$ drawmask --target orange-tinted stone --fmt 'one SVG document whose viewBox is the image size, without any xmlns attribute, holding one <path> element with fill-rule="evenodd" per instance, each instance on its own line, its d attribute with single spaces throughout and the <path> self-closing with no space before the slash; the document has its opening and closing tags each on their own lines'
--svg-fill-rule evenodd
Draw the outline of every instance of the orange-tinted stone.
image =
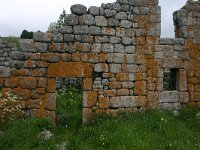
<svg viewBox="0 0 200 150">
<path fill-rule="evenodd" d="M 120 89 L 121 87 L 121 83 L 119 82 L 109 82 L 109 88 L 112 89 Z"/>
<path fill-rule="evenodd" d="M 56 79 L 54 78 L 48 78 L 47 85 L 47 92 L 51 92 L 49 93 L 54 92 L 55 92 L 56 88 Z"/>
<path fill-rule="evenodd" d="M 193 78 L 188 78 L 188 83 L 197 84 L 198 84 L 199 81 L 198 78 L 192 77 Z"/>
<path fill-rule="evenodd" d="M 2 88 L 2 96 L 4 97 L 8 96 L 9 93 L 13 93 L 13 89 L 9 88 Z"/>
<path fill-rule="evenodd" d="M 135 83 L 134 90 L 134 94 L 137 95 L 146 95 L 147 94 L 146 87 L 146 82 L 144 81 L 136 81 Z"/>
<path fill-rule="evenodd" d="M 98 100 L 99 104 L 99 108 L 104 109 L 109 108 L 110 107 L 109 98 L 107 97 L 99 97 Z"/>
<path fill-rule="evenodd" d="M 10 78 L 6 78 L 4 83 L 5 87 L 12 88 L 14 88 L 18 86 L 19 84 L 19 77 L 8 77 Z"/>
<path fill-rule="evenodd" d="M 112 96 L 116 96 L 116 90 L 114 89 L 110 90 L 104 90 L 104 95 L 105 97 Z"/>
<path fill-rule="evenodd" d="M 89 123 L 91 120 L 93 116 L 93 112 L 91 108 L 83 108 L 82 115 L 82 122 L 85 124 Z"/>
<path fill-rule="evenodd" d="M 33 60 L 39 60 L 41 56 L 41 53 L 30 53 L 30 59 Z"/>
<path fill-rule="evenodd" d="M 116 77 L 117 81 L 128 81 L 129 80 L 129 76 L 128 73 L 118 73 L 120 74 L 116 74 Z"/>
<path fill-rule="evenodd" d="M 188 90 L 189 92 L 193 92 L 194 90 L 194 84 L 189 83 L 188 86 Z"/>
<path fill-rule="evenodd" d="M 0 77 L 0 86 L 3 86 L 3 83 L 4 81 L 2 77 Z"/>
<path fill-rule="evenodd" d="M 42 97 L 41 94 L 34 92 L 32 92 L 31 95 L 31 99 L 35 99 L 34 100 L 36 99 L 40 99 Z"/>
<path fill-rule="evenodd" d="M 35 62 L 30 59 L 26 61 L 24 65 L 25 67 L 29 69 L 34 68 L 35 68 Z"/>
<path fill-rule="evenodd" d="M 40 118 L 46 118 L 47 115 L 45 109 L 44 108 L 40 108 L 39 110 L 38 108 L 35 114 L 35 117 Z"/>
<path fill-rule="evenodd" d="M 117 91 L 117 95 L 120 96 L 128 96 L 129 94 L 129 89 L 120 89 L 118 90 Z"/>
<path fill-rule="evenodd" d="M 48 67 L 48 63 L 44 61 L 37 61 L 36 64 L 37 67 L 40 68 L 44 68 Z"/>
<path fill-rule="evenodd" d="M 23 77 L 20 79 L 19 86 L 24 89 L 36 89 L 37 87 L 37 82 L 36 78 L 28 76 L 29 77 Z"/>
<path fill-rule="evenodd" d="M 87 64 L 72 62 L 68 63 L 58 62 L 59 63 L 50 64 L 48 68 L 47 75 L 49 77 L 92 77 L 92 66 L 91 64 Z"/>
<path fill-rule="evenodd" d="M 43 53 L 41 57 L 41 60 L 51 62 L 56 62 L 60 60 L 61 59 L 61 55 L 57 53 Z"/>
<path fill-rule="evenodd" d="M 159 102 L 158 97 L 159 97 L 157 92 L 149 92 L 147 95 L 147 107 L 151 109 L 155 109 L 159 107 Z"/>
<path fill-rule="evenodd" d="M 39 77 L 38 80 L 38 86 L 39 88 L 43 88 L 46 87 L 47 83 L 47 78 L 43 77 Z"/>
<path fill-rule="evenodd" d="M 92 77 L 93 68 L 92 64 L 86 63 L 84 63 L 83 67 L 84 65 L 84 77 L 89 77 L 87 78 L 91 77 L 90 78 Z"/>
<path fill-rule="evenodd" d="M 81 56 L 79 52 L 75 52 L 77 53 L 73 53 L 72 56 L 72 60 L 76 62 L 76 61 L 80 61 L 81 60 Z"/>
<path fill-rule="evenodd" d="M 83 81 L 83 90 L 92 90 L 93 82 L 92 84 L 93 80 L 92 78 L 84 78 Z"/>
<path fill-rule="evenodd" d="M 136 96 L 136 105 L 139 107 L 146 107 L 147 103 L 147 101 L 146 96 Z"/>
<path fill-rule="evenodd" d="M 179 71 L 179 84 L 178 84 L 180 92 L 181 91 L 187 91 L 187 74 L 185 70 L 181 69 Z"/>
<path fill-rule="evenodd" d="M 93 91 L 84 91 L 83 94 L 83 107 L 92 107 L 96 105 L 97 101 L 97 92 Z"/>
<path fill-rule="evenodd" d="M 42 94 L 46 93 L 45 88 L 37 88 L 36 91 L 37 93 Z"/>
<path fill-rule="evenodd" d="M 102 62 L 106 62 L 107 58 L 107 54 L 103 53 L 100 53 L 99 56 L 99 61 Z"/>
<path fill-rule="evenodd" d="M 138 81 L 143 79 L 142 73 L 135 73 L 135 80 Z"/>
<path fill-rule="evenodd" d="M 53 43 L 49 44 L 49 50 L 53 52 L 56 51 L 57 47 L 56 47 L 55 43 L 51 42 Z"/>
<path fill-rule="evenodd" d="M 198 84 L 199 85 L 195 85 L 195 92 L 200 92 L 200 85 Z"/>
<path fill-rule="evenodd" d="M 31 75 L 37 77 L 42 77 L 46 76 L 46 70 L 44 69 L 35 69 L 31 71 Z"/>
<path fill-rule="evenodd" d="M 15 75 L 24 76 L 25 75 L 29 75 L 30 73 L 31 72 L 27 69 L 19 69 L 21 70 L 16 70 Z"/>
<path fill-rule="evenodd" d="M 106 111 L 103 109 L 99 109 L 95 110 L 95 112 L 96 115 L 101 115 L 105 114 Z"/>
<path fill-rule="evenodd" d="M 200 102 L 200 92 L 191 92 L 191 101 L 196 102 Z"/>
<path fill-rule="evenodd" d="M 16 88 L 13 90 L 13 94 L 16 95 L 23 100 L 27 100 L 31 98 L 31 90 L 27 89 Z"/>
</svg>

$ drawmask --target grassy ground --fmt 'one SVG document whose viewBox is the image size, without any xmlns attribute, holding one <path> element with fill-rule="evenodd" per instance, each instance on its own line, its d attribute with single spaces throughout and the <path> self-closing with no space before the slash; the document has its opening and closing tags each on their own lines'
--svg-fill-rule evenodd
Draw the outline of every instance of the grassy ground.
<svg viewBox="0 0 200 150">
<path fill-rule="evenodd" d="M 48 120 L 34 119 L 29 119 L 22 121 L 21 120 L 10 122 L 0 124 L 0 150 L 21 149 L 42 149 L 46 150 L 48 149 L 53 150 L 58 149 L 58 145 L 65 143 L 69 149 L 76 150 L 96 150 L 100 149 L 119 150 L 193 150 L 200 150 L 200 109 L 191 108 L 189 109 L 184 109 L 179 116 L 174 116 L 168 112 L 151 111 L 122 115 L 117 118 L 99 117 L 95 119 L 90 125 L 81 125 L 81 106 L 82 92 L 75 89 L 72 89 L 66 92 L 58 92 L 57 101 L 57 109 L 58 107 L 57 115 L 59 116 L 55 128 Z M 48 141 L 42 141 L 37 138 L 40 131 L 45 129 L 50 130 L 54 135 L 52 139 Z"/>
</svg>

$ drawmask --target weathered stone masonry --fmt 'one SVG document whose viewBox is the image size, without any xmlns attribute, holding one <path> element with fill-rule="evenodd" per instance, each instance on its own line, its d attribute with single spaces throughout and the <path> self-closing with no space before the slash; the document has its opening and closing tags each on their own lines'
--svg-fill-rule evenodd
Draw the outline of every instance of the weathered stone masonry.
<svg viewBox="0 0 200 150">
<path fill-rule="evenodd" d="M 34 33 L 34 40 L 21 40 L 22 51 L 18 51 L 14 48 L 0 39 L 0 83 L 3 88 L 3 94 L 9 91 L 21 97 L 20 101 L 25 111 L 31 116 L 44 117 L 49 117 L 55 122 L 56 97 L 55 95 L 56 87 L 56 78 L 77 77 L 82 79 L 83 89 L 83 122 L 87 122 L 94 114 L 100 114 L 115 115 L 127 111 L 138 111 L 148 109 L 169 109 L 179 111 L 184 105 L 191 105 L 200 106 L 200 19 L 200 2 L 188 1 L 186 5 L 180 10 L 174 13 L 174 19 L 176 30 L 176 38 L 172 39 L 166 38 L 160 38 L 161 18 L 161 9 L 158 5 L 158 0 L 118 0 L 114 3 L 102 4 L 102 7 L 91 7 L 87 10 L 86 6 L 78 5 L 72 5 L 71 10 L 72 14 L 67 15 L 66 20 L 67 26 L 59 29 L 57 33 L 44 33 L 40 32 Z M 167 91 L 163 89 L 164 72 L 171 69 L 176 70 L 176 81 L 175 90 Z"/>
</svg>

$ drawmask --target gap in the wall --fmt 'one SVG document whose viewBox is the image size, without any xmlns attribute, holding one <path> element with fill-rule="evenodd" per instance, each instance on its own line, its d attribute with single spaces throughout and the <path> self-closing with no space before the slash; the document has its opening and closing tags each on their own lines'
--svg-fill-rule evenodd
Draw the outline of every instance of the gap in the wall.
<svg viewBox="0 0 200 150">
<path fill-rule="evenodd" d="M 167 37 L 174 38 L 175 36 L 174 26 L 173 19 L 173 12 L 177 11 L 178 10 L 184 6 L 186 4 L 187 0 L 180 0 L 176 1 L 172 0 L 159 0 L 159 6 L 161 6 L 161 37 Z"/>
</svg>

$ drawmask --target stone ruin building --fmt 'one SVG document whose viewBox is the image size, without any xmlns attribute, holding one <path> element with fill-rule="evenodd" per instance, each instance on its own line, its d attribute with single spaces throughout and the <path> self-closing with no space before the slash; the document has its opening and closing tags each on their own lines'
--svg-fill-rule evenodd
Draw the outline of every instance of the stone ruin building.
<svg viewBox="0 0 200 150">
<path fill-rule="evenodd" d="M 22 108 L 28 115 L 38 117 L 47 117 L 55 121 L 56 99 L 55 95 L 57 78 L 80 78 L 82 82 L 83 92 L 82 119 L 84 123 L 91 119 L 92 115 L 99 114 L 115 115 L 128 111 L 132 112 L 148 109 L 158 109 L 178 111 L 183 107 L 189 105 L 200 107 L 200 2 L 196 0 L 188 0 L 185 6 L 173 14 L 176 38 L 160 38 L 161 30 L 161 8 L 158 4 L 158 0 L 118 0 L 114 3 L 102 4 L 100 8 L 92 6 L 88 9 L 82 5 L 75 5 L 71 6 L 71 14 L 67 15 L 66 20 L 67 26 L 60 28 L 57 33 L 48 33 L 38 32 L 34 33 L 33 40 L 21 40 L 21 44 L 22 50 L 18 50 L 13 44 L 6 43 L 4 40 L 0 39 L 0 83 L 3 94 L 9 91 L 21 97 L 20 101 Z"/>
</svg>

